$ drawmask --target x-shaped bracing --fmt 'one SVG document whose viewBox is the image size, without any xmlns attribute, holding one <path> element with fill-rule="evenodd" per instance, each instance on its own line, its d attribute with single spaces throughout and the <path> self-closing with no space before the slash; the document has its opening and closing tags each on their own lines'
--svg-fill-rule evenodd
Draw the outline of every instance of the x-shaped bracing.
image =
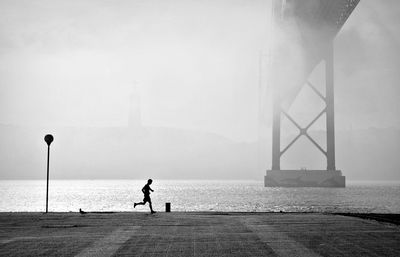
<svg viewBox="0 0 400 257">
<path fill-rule="evenodd" d="M 308 133 L 308 129 L 325 113 L 326 113 L 326 97 L 321 94 L 315 87 L 311 82 L 307 81 L 307 83 L 306 83 L 312 90 L 314 92 L 323 100 L 325 104 L 325 108 L 305 127 L 304 128 L 299 125 L 287 112 L 281 109 L 281 111 L 299 130 L 299 134 L 283 149 L 280 153 L 280 157 L 302 136 L 306 136 L 326 157 L 328 152 L 324 150 Z"/>
</svg>

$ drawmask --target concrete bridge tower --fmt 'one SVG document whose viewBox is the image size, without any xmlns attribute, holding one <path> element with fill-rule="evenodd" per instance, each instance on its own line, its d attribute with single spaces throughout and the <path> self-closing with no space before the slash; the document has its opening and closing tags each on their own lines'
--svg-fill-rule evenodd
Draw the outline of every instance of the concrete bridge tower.
<svg viewBox="0 0 400 257">
<path fill-rule="evenodd" d="M 286 41 L 290 41 L 293 33 L 298 35 L 295 49 L 291 49 L 291 54 L 287 54 L 284 48 L 276 52 L 274 48 L 272 71 L 274 77 L 271 82 L 274 89 L 273 119 L 272 166 L 265 176 L 265 186 L 308 187 L 345 187 L 345 178 L 340 170 L 336 170 L 335 159 L 334 88 L 334 39 L 360 0 L 273 0 L 274 22 Z M 282 170 L 280 164 L 281 158 L 290 147 L 302 136 L 306 137 L 326 158 L 326 170 Z M 319 97 L 323 100 L 325 106 L 313 120 L 305 128 L 299 125 L 289 112 L 289 108 L 303 87 L 309 87 Z M 324 113 L 326 118 L 326 149 L 320 146 L 308 133 L 309 129 Z M 298 130 L 298 134 L 287 146 L 281 147 L 281 117 L 286 117 Z M 321 93 L 308 79 L 315 67 L 324 62 L 325 94 Z M 299 52 L 293 56 L 293 51 Z"/>
</svg>

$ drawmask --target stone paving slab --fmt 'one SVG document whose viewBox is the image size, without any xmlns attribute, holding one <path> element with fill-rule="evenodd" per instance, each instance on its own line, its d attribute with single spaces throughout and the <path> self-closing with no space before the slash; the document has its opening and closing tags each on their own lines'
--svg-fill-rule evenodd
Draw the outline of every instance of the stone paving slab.
<svg viewBox="0 0 400 257">
<path fill-rule="evenodd" d="M 355 217 L 316 213 L 198 213 L 187 212 L 150 214 L 137 212 L 126 213 L 90 213 L 83 215 L 76 213 L 0 213 L 0 256 L 164 256 L 359 256 L 400 256 L 400 229 L 398 225 Z"/>
</svg>

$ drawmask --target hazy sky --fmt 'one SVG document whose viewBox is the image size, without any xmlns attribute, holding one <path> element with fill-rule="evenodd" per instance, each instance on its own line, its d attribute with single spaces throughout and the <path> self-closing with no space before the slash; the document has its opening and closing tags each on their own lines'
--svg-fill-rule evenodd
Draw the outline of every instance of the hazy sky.
<svg viewBox="0 0 400 257">
<path fill-rule="evenodd" d="M 140 95 L 142 123 L 149 126 L 164 126 L 213 132 L 240 141 L 251 141 L 257 138 L 258 123 L 259 55 L 261 50 L 265 52 L 272 36 L 269 32 L 270 0 L 208 0 L 204 1 L 178 0 L 131 0 L 121 1 L 91 0 L 67 1 L 45 0 L 0 0 L 0 123 L 36 126 L 124 126 L 128 124 L 129 100 L 135 84 Z M 400 92 L 398 68 L 400 64 L 400 2 L 396 0 L 362 0 L 336 40 L 336 128 L 400 127 Z"/>
</svg>

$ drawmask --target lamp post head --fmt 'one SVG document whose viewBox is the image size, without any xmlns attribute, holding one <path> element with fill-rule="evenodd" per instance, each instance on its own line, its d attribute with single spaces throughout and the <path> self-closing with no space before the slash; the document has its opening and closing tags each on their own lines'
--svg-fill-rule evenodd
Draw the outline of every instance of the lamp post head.
<svg viewBox="0 0 400 257">
<path fill-rule="evenodd" d="M 48 146 L 51 146 L 49 145 L 53 142 L 54 138 L 51 134 L 47 134 L 44 138 L 44 139 Z"/>
</svg>

